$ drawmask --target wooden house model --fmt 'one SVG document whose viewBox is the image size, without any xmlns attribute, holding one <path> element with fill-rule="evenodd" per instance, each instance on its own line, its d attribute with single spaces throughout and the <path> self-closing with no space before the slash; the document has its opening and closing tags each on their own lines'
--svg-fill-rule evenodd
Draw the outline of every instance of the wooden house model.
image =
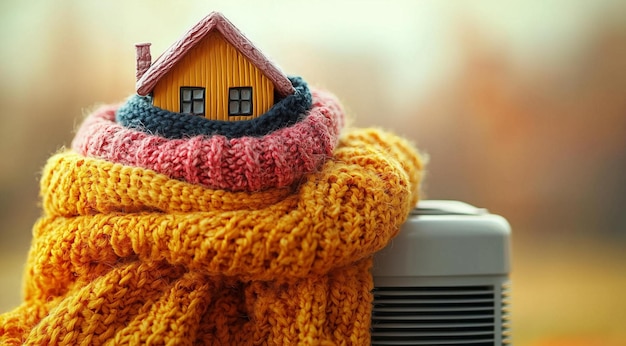
<svg viewBox="0 0 626 346">
<path fill-rule="evenodd" d="M 136 90 L 140 96 L 151 95 L 154 106 L 174 112 L 193 114 L 215 120 L 247 120 L 260 116 L 273 106 L 276 97 L 285 97 L 295 91 L 287 76 L 263 54 L 229 21 L 221 13 L 213 12 L 204 18 L 164 52 L 154 63 L 151 62 L 150 43 L 136 44 L 137 57 Z"/>
</svg>

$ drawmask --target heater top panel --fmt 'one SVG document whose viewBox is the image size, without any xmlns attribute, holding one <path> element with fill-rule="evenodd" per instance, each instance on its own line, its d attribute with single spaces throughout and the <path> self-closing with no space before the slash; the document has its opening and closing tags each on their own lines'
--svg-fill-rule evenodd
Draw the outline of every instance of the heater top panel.
<svg viewBox="0 0 626 346">
<path fill-rule="evenodd" d="M 386 247 L 374 256 L 373 275 L 379 277 L 395 277 L 468 275 L 466 276 L 508 274 L 510 270 L 510 238 L 511 230 L 507 221 L 499 215 L 490 214 L 487 210 L 477 208 L 465 203 L 454 201 L 425 200 L 419 203 L 402 227 L 400 232 Z"/>
</svg>

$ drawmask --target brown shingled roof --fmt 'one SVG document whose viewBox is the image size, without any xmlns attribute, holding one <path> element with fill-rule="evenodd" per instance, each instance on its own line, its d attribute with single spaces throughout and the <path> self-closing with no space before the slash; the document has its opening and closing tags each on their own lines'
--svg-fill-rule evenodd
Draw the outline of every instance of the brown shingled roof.
<svg viewBox="0 0 626 346">
<path fill-rule="evenodd" d="M 282 96 L 286 96 L 293 93 L 294 89 L 287 76 L 258 49 L 227 19 L 220 12 L 212 12 L 193 27 L 181 38 L 175 42 L 155 61 L 136 83 L 136 90 L 139 95 L 144 96 L 150 93 L 159 80 L 183 57 L 185 53 L 191 49 L 204 38 L 207 34 L 213 30 L 218 30 L 229 43 L 250 60 L 250 62 L 254 65 L 271 80 L 275 87 L 275 90 Z"/>
</svg>

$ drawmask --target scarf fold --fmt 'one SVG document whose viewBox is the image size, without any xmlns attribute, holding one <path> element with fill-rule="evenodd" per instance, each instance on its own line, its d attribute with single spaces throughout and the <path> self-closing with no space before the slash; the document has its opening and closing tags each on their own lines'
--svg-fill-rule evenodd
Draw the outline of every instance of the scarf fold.
<svg viewBox="0 0 626 346">
<path fill-rule="evenodd" d="M 173 179 L 150 170 L 83 156 L 71 151 L 57 154 L 48 161 L 41 182 L 44 216 L 35 224 L 25 279 L 25 301 L 19 308 L 0 316 L 0 344 L 115 344 L 222 345 L 369 344 L 372 296 L 371 255 L 386 245 L 396 233 L 417 200 L 422 168 L 420 157 L 409 143 L 389 133 L 371 129 L 349 131 L 343 134 L 333 154 L 314 172 L 304 175 L 298 185 L 254 193 L 219 190 Z"/>
<path fill-rule="evenodd" d="M 134 95 L 116 111 L 116 120 L 120 125 L 171 139 L 187 138 L 202 135 L 208 136 L 221 135 L 229 139 L 247 136 L 256 137 L 264 136 L 279 129 L 293 125 L 305 118 L 312 105 L 312 95 L 306 82 L 300 77 L 289 77 L 296 92 L 279 100 L 264 114 L 256 118 L 244 121 L 228 121 L 210 120 L 204 117 L 168 111 L 157 107 L 153 107 L 149 98 Z"/>
<path fill-rule="evenodd" d="M 183 139 L 170 139 L 125 127 L 115 122 L 116 107 L 107 106 L 102 107 L 89 116 L 80 127 L 72 143 L 72 148 L 81 154 L 127 165 L 146 168 L 173 178 L 218 189 L 237 191 L 257 191 L 288 186 L 301 179 L 304 174 L 317 170 L 326 159 L 331 156 L 335 148 L 340 131 L 344 125 L 344 113 L 335 97 L 327 92 L 313 90 L 313 106 L 306 117 L 293 125 L 281 128 L 261 137 L 242 137 L 229 139 L 220 135 L 208 136 L 199 136 Z"/>
</svg>

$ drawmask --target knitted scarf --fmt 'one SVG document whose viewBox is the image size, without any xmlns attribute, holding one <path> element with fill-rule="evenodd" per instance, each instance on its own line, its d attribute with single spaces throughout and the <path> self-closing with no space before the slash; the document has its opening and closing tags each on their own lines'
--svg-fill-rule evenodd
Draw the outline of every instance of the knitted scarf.
<svg viewBox="0 0 626 346">
<path fill-rule="evenodd" d="M 80 127 L 72 144 L 73 149 L 82 154 L 128 165 L 147 168 L 177 179 L 216 188 L 239 191 L 257 191 L 270 188 L 287 186 L 298 180 L 306 173 L 316 170 L 333 151 L 336 145 L 339 133 L 344 123 L 344 113 L 334 96 L 326 92 L 313 91 L 313 107 L 302 120 L 291 126 L 285 127 L 261 137 L 242 137 L 229 139 L 222 135 L 209 136 L 200 136 L 184 139 L 169 139 L 122 126 L 114 121 L 116 109 L 110 106 L 101 108 L 89 116 Z"/>
<path fill-rule="evenodd" d="M 26 267 L 24 302 L 14 310 L 0 316 L 0 344 L 65 344 L 96 345 L 104 344 L 215 345 L 369 345 L 372 295 L 371 255 L 386 245 L 397 232 L 417 200 L 422 164 L 417 152 L 404 140 L 384 131 L 364 129 L 344 131 L 334 149 L 316 169 L 305 174 L 293 184 L 255 192 L 218 189 L 177 179 L 150 169 L 91 156 L 71 150 L 54 155 L 47 163 L 41 181 L 43 215 L 34 226 L 32 244 Z"/>
<path fill-rule="evenodd" d="M 302 119 L 311 106 L 312 96 L 307 84 L 301 77 L 289 77 L 295 90 L 294 94 L 288 96 L 278 101 L 264 114 L 256 118 L 246 121 L 226 121 L 210 120 L 206 118 L 188 114 L 172 112 L 152 106 L 149 98 L 136 95 L 132 96 L 124 105 L 117 110 L 116 119 L 118 123 L 126 127 L 133 128 L 165 137 L 174 139 L 190 137 L 201 135 L 221 135 L 229 139 L 245 136 L 263 136 L 274 131 L 294 124 Z"/>
</svg>

